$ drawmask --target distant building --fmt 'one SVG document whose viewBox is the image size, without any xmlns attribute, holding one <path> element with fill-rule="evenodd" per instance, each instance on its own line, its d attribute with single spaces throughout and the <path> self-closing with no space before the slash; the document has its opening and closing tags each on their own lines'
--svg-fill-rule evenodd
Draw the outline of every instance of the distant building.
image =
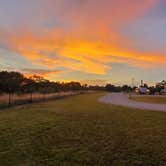
<svg viewBox="0 0 166 166">
<path fill-rule="evenodd" d="M 160 94 L 166 95 L 166 89 L 161 89 Z"/>
<path fill-rule="evenodd" d="M 166 83 L 163 87 L 163 89 L 161 89 L 160 94 L 165 95 L 166 95 Z"/>
<path fill-rule="evenodd" d="M 139 93 L 142 94 L 149 94 L 150 92 L 150 90 L 146 87 L 141 87 L 140 85 L 139 89 Z"/>
<path fill-rule="evenodd" d="M 159 91 L 160 93 L 158 94 L 165 95 L 166 95 L 166 81 L 164 80 L 160 82 L 157 84 L 157 87 L 161 90 Z"/>
<path fill-rule="evenodd" d="M 143 83 L 143 80 L 141 80 L 141 84 L 138 89 L 137 87 L 135 90 L 136 93 L 141 94 L 149 94 L 150 92 L 150 91 L 146 85 L 146 84 Z"/>
</svg>

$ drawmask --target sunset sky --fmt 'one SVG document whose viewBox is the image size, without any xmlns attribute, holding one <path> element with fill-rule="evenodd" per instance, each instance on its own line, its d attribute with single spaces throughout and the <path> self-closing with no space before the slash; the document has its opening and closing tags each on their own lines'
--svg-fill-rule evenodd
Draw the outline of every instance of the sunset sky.
<svg viewBox="0 0 166 166">
<path fill-rule="evenodd" d="M 135 77 L 135 83 L 139 82 L 142 78 L 147 83 L 154 83 L 166 78 L 166 0 L 0 0 L 0 70 L 13 70 L 20 71 L 28 75 L 33 73 L 40 74 L 51 80 L 58 81 L 68 81 L 72 80 L 79 81 L 90 84 L 105 84 L 107 81 L 115 84 L 122 84 L 124 83 L 131 84 L 131 79 Z"/>
</svg>

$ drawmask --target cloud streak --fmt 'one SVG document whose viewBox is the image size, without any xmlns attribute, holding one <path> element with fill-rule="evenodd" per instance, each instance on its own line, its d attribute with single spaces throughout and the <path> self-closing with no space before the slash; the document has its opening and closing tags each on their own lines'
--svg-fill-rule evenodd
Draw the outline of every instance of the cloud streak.
<svg viewBox="0 0 166 166">
<path fill-rule="evenodd" d="M 106 74 L 111 68 L 111 63 L 124 63 L 131 66 L 146 67 L 152 67 L 158 65 L 166 65 L 166 57 L 164 53 L 161 53 L 157 50 L 150 52 L 141 51 L 134 47 L 134 40 L 130 41 L 127 37 L 120 33 L 120 29 L 144 15 L 155 6 L 158 1 L 156 0 L 138 0 L 134 1 L 126 0 L 115 0 L 117 1 L 109 0 L 84 0 L 86 1 L 78 0 L 55 0 L 57 1 L 49 0 L 47 4 L 43 1 L 40 9 L 36 9 L 40 11 L 45 10 L 44 14 L 28 20 L 29 25 L 23 28 L 21 25 L 15 29 L 7 31 L 2 28 L 0 30 L 0 41 L 6 48 L 23 56 L 33 64 L 48 68 L 48 74 L 51 69 L 62 68 L 95 74 Z"/>
<path fill-rule="evenodd" d="M 27 76 L 38 75 L 46 77 L 50 77 L 52 75 L 58 74 L 62 72 L 61 70 L 56 70 L 42 69 L 29 68 L 25 68 L 20 70 L 24 73 L 22 74 L 25 74 Z"/>
</svg>

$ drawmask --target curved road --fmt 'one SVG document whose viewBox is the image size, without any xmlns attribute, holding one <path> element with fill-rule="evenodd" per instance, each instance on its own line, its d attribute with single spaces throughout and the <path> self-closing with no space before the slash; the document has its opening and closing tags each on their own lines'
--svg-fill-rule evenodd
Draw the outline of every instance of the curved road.
<svg viewBox="0 0 166 166">
<path fill-rule="evenodd" d="M 128 96 L 122 93 L 110 93 L 100 98 L 99 99 L 100 102 L 113 104 L 116 105 L 129 107 L 141 109 L 148 110 L 162 111 L 166 112 L 166 104 L 155 104 L 140 102 L 135 101 L 128 99 Z"/>
</svg>

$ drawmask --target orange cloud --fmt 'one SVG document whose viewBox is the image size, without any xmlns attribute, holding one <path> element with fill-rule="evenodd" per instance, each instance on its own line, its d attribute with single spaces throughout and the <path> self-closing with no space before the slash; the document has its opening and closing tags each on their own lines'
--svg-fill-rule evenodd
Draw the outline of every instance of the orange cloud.
<svg viewBox="0 0 166 166">
<path fill-rule="evenodd" d="M 35 75 L 39 75 L 45 77 L 52 77 L 50 76 L 63 72 L 59 70 L 55 70 L 41 69 L 35 69 L 31 68 L 33 69 L 29 68 L 25 69 L 27 68 L 23 69 L 20 70 L 25 74 L 25 75 L 29 77 L 30 76 Z"/>
<path fill-rule="evenodd" d="M 68 28 L 62 27 L 54 27 L 48 30 L 41 31 L 40 33 L 33 31 L 33 26 L 25 29 L 14 32 L 9 32 L 1 31 L 0 35 L 3 42 L 7 47 L 25 57 L 34 64 L 46 67 L 50 70 L 59 67 L 64 67 L 68 69 L 73 70 L 96 74 L 106 74 L 111 68 L 110 63 L 125 63 L 129 65 L 143 67 L 150 67 L 158 64 L 162 65 L 166 65 L 166 57 L 157 51 L 152 53 L 150 52 L 140 52 L 130 46 L 134 41 L 131 41 L 118 33 L 118 28 L 142 15 L 153 7 L 157 0 L 141 0 L 137 1 L 125 0 L 119 0 L 115 1 L 107 0 L 102 1 L 100 0 L 90 0 L 82 1 L 82 3 L 76 3 L 70 4 L 66 0 L 56 1 L 57 11 L 53 10 L 54 2 L 49 0 L 49 4 L 45 5 L 48 10 L 46 12 L 46 16 L 42 17 L 47 20 L 50 17 L 59 18 L 62 22 L 67 24 Z M 64 7 L 67 5 L 71 5 L 69 9 Z M 66 9 L 65 14 L 63 9 Z"/>
</svg>

